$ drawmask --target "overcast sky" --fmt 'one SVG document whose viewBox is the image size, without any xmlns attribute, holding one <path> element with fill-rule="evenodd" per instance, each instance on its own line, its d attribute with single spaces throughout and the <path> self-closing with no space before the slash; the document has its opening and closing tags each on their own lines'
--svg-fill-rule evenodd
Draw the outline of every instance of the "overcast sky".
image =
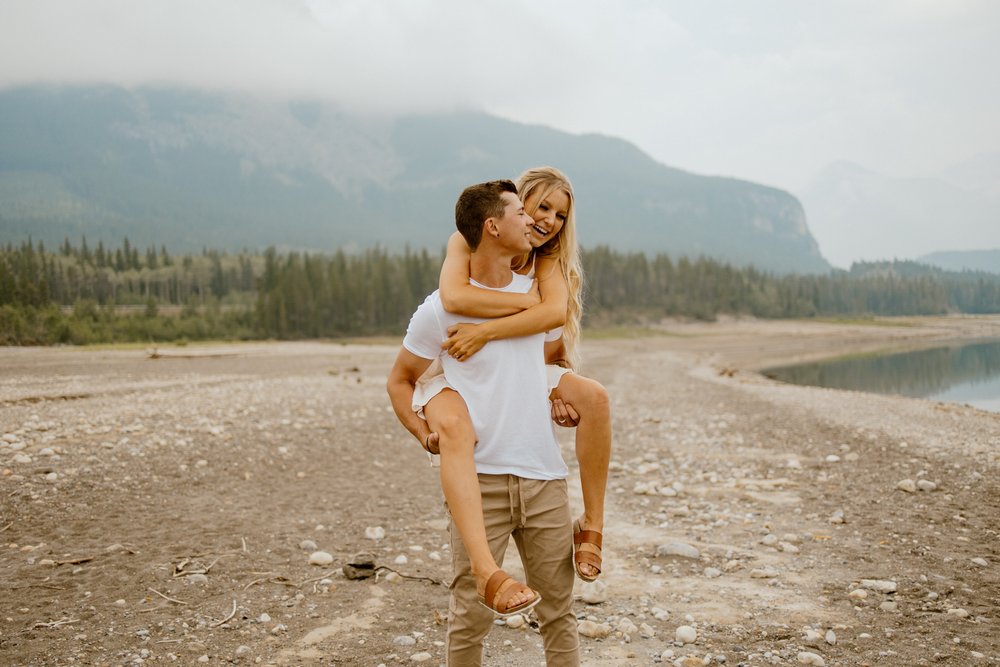
<svg viewBox="0 0 1000 667">
<path fill-rule="evenodd" d="M 597 132 L 629 139 L 661 162 L 699 173 L 737 176 L 799 192 L 824 165 L 843 158 L 894 176 L 929 175 L 984 152 L 1000 151 L 1000 2 L 989 0 L 143 0 L 0 0 L 0 86 L 39 82 L 171 83 L 329 98 L 359 110 L 383 112 L 469 108 L 574 132 Z"/>
</svg>

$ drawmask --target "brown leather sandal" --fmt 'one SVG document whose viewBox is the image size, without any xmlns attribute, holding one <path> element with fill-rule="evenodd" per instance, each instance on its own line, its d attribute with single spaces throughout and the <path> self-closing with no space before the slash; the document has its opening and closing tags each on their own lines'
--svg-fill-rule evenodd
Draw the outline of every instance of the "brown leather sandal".
<svg viewBox="0 0 1000 667">
<path fill-rule="evenodd" d="M 531 609 L 541 601 L 541 595 L 527 586 L 515 580 L 502 570 L 497 570 L 487 581 L 484 594 L 480 599 L 481 603 L 502 618 L 508 617 Z M 519 605 L 509 606 L 508 603 L 515 594 L 522 591 L 529 591 L 533 594 L 533 598 Z"/>
<path fill-rule="evenodd" d="M 592 582 L 596 580 L 601 573 L 602 559 L 602 535 L 599 531 L 582 530 L 578 519 L 574 524 L 574 558 L 576 573 L 583 581 Z M 597 574 L 590 576 L 583 573 L 580 568 L 580 564 L 587 564 L 597 570 Z"/>
</svg>

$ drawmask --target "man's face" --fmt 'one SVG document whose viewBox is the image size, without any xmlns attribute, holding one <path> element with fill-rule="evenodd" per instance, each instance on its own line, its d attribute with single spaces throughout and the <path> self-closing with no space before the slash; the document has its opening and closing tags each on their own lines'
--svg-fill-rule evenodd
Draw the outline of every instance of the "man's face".
<svg viewBox="0 0 1000 667">
<path fill-rule="evenodd" d="M 505 192 L 500 195 L 505 205 L 502 217 L 495 219 L 499 234 L 499 240 L 503 247 L 519 254 L 530 251 L 532 247 L 530 237 L 533 219 L 525 213 L 525 209 L 519 198 L 512 193 Z"/>
</svg>

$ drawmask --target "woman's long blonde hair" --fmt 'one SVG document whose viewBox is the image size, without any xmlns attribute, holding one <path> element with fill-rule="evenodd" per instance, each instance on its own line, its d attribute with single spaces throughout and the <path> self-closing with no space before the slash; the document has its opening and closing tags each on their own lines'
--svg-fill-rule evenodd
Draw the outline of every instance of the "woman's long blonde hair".
<svg viewBox="0 0 1000 667">
<path fill-rule="evenodd" d="M 575 198 L 570 181 L 562 172 L 551 166 L 531 168 L 521 174 L 515 181 L 522 203 L 534 196 L 536 202 L 540 202 L 557 190 L 563 190 L 567 193 L 570 203 L 566 219 L 559 233 L 545 244 L 533 250 L 515 263 L 515 270 L 529 265 L 541 257 L 557 259 L 568 289 L 567 315 L 563 331 L 563 340 L 569 362 L 576 369 L 579 358 L 578 347 L 581 333 L 583 272 L 576 232 L 575 211 Z M 534 210 L 529 210 L 528 215 L 534 214 Z"/>
</svg>

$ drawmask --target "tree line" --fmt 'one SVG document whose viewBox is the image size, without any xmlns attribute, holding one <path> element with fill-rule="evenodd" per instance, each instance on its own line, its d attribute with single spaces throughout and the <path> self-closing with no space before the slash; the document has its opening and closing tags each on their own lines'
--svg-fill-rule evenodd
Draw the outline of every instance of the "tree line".
<svg viewBox="0 0 1000 667">
<path fill-rule="evenodd" d="M 359 252 L 321 254 L 276 250 L 230 253 L 207 249 L 200 253 L 172 256 L 164 247 L 139 249 L 125 239 L 120 247 L 89 246 L 84 238 L 76 246 L 67 240 L 54 251 L 31 241 L 0 246 L 0 344 L 40 344 L 133 341 L 149 342 L 208 339 L 309 338 L 402 333 L 413 310 L 437 285 L 442 253 L 408 249 L 394 253 L 378 247 Z M 585 324 L 643 323 L 670 316 L 711 319 L 722 313 L 768 318 L 1000 313 L 1000 274 L 943 271 L 911 262 L 856 263 L 851 270 L 819 275 L 775 275 L 749 267 L 737 267 L 714 260 L 621 252 L 602 246 L 582 251 L 586 279 Z"/>
</svg>

